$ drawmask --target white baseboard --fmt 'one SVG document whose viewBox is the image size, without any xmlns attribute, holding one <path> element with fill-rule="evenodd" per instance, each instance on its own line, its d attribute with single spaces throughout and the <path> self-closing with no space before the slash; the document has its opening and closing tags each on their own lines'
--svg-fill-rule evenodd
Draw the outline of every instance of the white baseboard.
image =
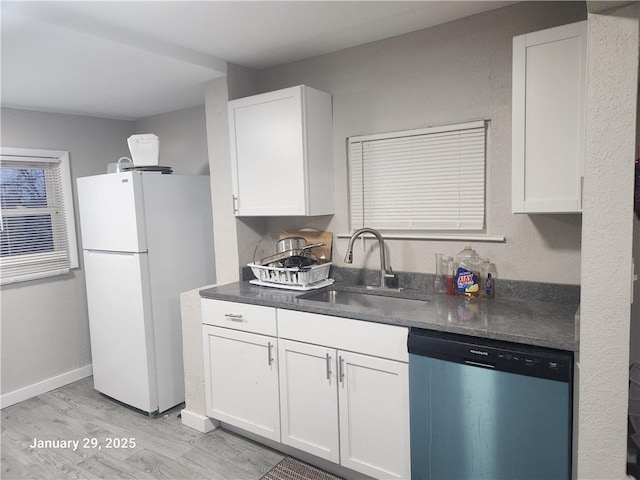
<svg viewBox="0 0 640 480">
<path fill-rule="evenodd" d="M 58 375 L 28 386 L 0 395 L 0 408 L 4 408 L 55 389 L 61 387 L 92 375 L 92 364 Z"/>
<path fill-rule="evenodd" d="M 190 411 L 184 408 L 181 412 L 181 419 L 183 424 L 189 427 L 199 431 L 203 433 L 207 433 L 219 427 L 220 422 L 206 416 Z"/>
</svg>

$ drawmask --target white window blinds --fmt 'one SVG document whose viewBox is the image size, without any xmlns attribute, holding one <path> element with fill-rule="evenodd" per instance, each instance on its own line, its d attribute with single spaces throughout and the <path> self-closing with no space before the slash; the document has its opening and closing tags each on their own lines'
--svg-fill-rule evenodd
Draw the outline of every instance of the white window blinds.
<svg viewBox="0 0 640 480">
<path fill-rule="evenodd" d="M 0 206 L 1 212 L 0 235 L 0 281 L 4 284 L 67 273 L 72 265 L 72 259 L 75 252 L 71 252 L 70 243 L 75 247 L 75 241 L 70 242 L 69 234 L 75 235 L 75 230 L 69 231 L 69 227 L 75 223 L 68 220 L 65 202 L 65 185 L 61 159 L 57 157 L 39 157 L 2 154 L 0 165 Z"/>
<path fill-rule="evenodd" d="M 369 227 L 384 230 L 406 231 L 427 230 L 480 230 L 484 229 L 485 203 L 485 175 L 486 121 L 468 123 L 386 134 L 352 137 L 348 138 L 348 149 L 350 177 L 350 189 L 351 229 Z"/>
</svg>

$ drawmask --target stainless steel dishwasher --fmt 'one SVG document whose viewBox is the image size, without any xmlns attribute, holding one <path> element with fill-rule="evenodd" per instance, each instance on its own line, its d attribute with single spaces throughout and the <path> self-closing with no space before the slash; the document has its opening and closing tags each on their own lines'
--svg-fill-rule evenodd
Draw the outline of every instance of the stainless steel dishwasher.
<svg viewBox="0 0 640 480">
<path fill-rule="evenodd" d="M 411 450 L 412 480 L 456 480 L 571 479 L 572 390 L 573 354 L 569 352 L 418 329 L 411 329 L 408 342 L 409 356 Z"/>
</svg>

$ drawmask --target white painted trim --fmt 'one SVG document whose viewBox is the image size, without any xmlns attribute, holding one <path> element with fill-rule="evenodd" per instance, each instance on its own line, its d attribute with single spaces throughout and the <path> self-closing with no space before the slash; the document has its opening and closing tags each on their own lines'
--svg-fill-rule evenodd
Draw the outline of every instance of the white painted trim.
<svg viewBox="0 0 640 480">
<path fill-rule="evenodd" d="M 187 426 L 203 433 L 207 433 L 219 427 L 220 426 L 220 422 L 209 417 L 190 411 L 184 408 L 181 412 L 181 418 L 183 425 Z"/>
<path fill-rule="evenodd" d="M 394 138 L 399 138 L 413 136 L 430 134 L 446 132 L 458 130 L 465 130 L 485 127 L 489 120 L 477 120 L 473 121 L 455 124 L 442 125 L 410 130 L 365 135 L 349 137 L 348 142 L 349 144 L 367 141 Z"/>
<path fill-rule="evenodd" d="M 75 215 L 72 187 L 72 181 L 70 171 L 70 157 L 68 151 L 14 147 L 0 147 L 0 156 L 20 157 L 25 158 L 29 162 L 31 159 L 44 158 L 54 159 L 56 163 L 60 163 L 60 169 L 65 215 L 69 253 L 70 269 L 79 268 L 78 250 L 78 246 L 76 234 Z M 44 276 L 35 278 L 43 278 L 50 275 L 45 274 Z M 26 281 L 26 278 L 19 281 Z"/>
<path fill-rule="evenodd" d="M 2 395 L 0 397 L 0 408 L 4 408 L 39 395 L 69 384 L 92 375 L 92 364 L 73 370 L 64 373 L 44 380 L 36 383 Z"/>
<path fill-rule="evenodd" d="M 487 235 L 443 234 L 425 234 L 381 233 L 382 237 L 386 239 L 415 240 L 455 241 L 467 241 L 482 242 L 503 243 L 507 242 L 505 236 L 495 235 L 493 236 Z M 337 233 L 336 238 L 349 238 L 353 235 L 350 233 Z M 363 237 L 367 238 L 376 239 L 373 235 L 364 234 Z"/>
</svg>

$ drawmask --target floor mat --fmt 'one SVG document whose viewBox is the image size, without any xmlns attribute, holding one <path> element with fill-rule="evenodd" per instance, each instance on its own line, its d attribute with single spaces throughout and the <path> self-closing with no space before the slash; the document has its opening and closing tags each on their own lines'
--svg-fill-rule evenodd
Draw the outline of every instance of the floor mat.
<svg viewBox="0 0 640 480">
<path fill-rule="evenodd" d="M 343 480 L 341 478 L 300 461 L 291 457 L 286 457 L 260 479 L 262 480 Z"/>
</svg>

